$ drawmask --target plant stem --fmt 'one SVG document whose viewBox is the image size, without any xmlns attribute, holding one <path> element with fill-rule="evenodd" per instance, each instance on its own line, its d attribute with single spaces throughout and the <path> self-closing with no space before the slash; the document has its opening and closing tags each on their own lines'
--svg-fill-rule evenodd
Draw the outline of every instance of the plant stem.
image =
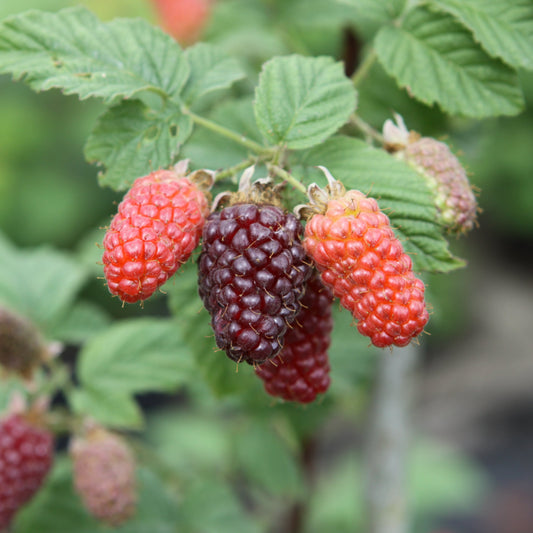
<svg viewBox="0 0 533 533">
<path fill-rule="evenodd" d="M 250 166 L 256 162 L 256 158 L 251 157 L 245 160 L 238 164 L 216 173 L 215 178 L 215 182 L 219 181 L 228 177 L 230 177 L 236 174 L 240 171 Z"/>
<path fill-rule="evenodd" d="M 152 85 L 152 86 L 147 87 L 147 91 L 151 92 L 161 97 L 161 98 L 165 103 L 167 101 L 169 97 L 168 93 L 164 90 L 156 86 Z"/>
<path fill-rule="evenodd" d="M 195 123 L 204 127 L 218 134 L 236 142 L 256 153 L 264 153 L 271 150 L 249 139 L 242 135 L 201 116 L 197 115 L 184 106 L 182 109 L 183 114 L 189 116 Z"/>
<path fill-rule="evenodd" d="M 367 533 L 407 533 L 411 530 L 409 522 L 408 507 L 407 465 L 409 442 L 411 431 L 411 405 L 414 371 L 418 357 L 419 347 L 412 344 L 404 348 L 395 348 L 393 353 L 383 353 L 379 362 L 377 380 L 373 394 L 373 405 L 370 413 L 366 454 L 366 475 L 365 494 L 368 516 Z"/>
<path fill-rule="evenodd" d="M 366 56 L 363 61 L 356 70 L 352 76 L 353 85 L 357 88 L 360 84 L 366 77 L 377 58 L 377 54 L 375 50 L 376 49 L 372 49 Z"/>
<path fill-rule="evenodd" d="M 46 381 L 43 386 L 39 391 L 39 394 L 45 394 L 43 395 L 53 396 L 60 391 L 67 395 L 71 392 L 74 386 L 71 379 L 71 373 L 67 364 L 62 361 L 60 357 L 52 357 L 44 363 L 49 373 Z"/>
<path fill-rule="evenodd" d="M 350 123 L 354 125 L 358 129 L 371 139 L 375 140 L 381 144 L 384 144 L 384 137 L 376 130 L 369 124 L 356 114 L 352 114 L 350 118 Z"/>
<path fill-rule="evenodd" d="M 307 192 L 306 187 L 302 183 L 296 179 L 288 172 L 282 168 L 276 165 L 272 164 L 267 164 L 267 168 L 270 170 L 304 194 L 308 193 Z"/>
</svg>

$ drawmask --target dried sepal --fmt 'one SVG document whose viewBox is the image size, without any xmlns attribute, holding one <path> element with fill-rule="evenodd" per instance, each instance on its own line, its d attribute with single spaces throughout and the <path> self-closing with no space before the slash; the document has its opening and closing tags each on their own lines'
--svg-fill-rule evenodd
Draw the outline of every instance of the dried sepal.
<svg viewBox="0 0 533 533">
<path fill-rule="evenodd" d="M 300 219 L 307 220 L 316 214 L 322 214 L 326 211 L 328 202 L 332 199 L 341 197 L 345 194 L 346 190 L 344 186 L 339 180 L 335 179 L 327 168 L 323 166 L 316 167 L 323 172 L 327 181 L 327 186 L 321 187 L 315 183 L 309 184 L 307 191 L 307 195 L 309 199 L 309 203 L 296 205 L 293 213 Z"/>
</svg>

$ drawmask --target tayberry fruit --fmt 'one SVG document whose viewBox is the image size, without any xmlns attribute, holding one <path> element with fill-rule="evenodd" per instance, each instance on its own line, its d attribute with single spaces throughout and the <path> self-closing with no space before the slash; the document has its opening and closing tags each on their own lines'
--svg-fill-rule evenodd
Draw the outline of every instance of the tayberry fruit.
<svg viewBox="0 0 533 533">
<path fill-rule="evenodd" d="M 73 462 L 73 473 L 74 485 L 84 504 L 91 514 L 101 521 L 115 528 L 131 518 L 135 512 L 137 500 L 137 488 L 135 474 L 135 459 L 130 449 L 120 436 L 100 427 L 96 426 L 89 429 L 85 435 L 73 437 L 70 447 L 70 452 Z"/>
<path fill-rule="evenodd" d="M 300 301 L 311 270 L 310 263 L 300 242 L 302 228 L 295 216 L 274 205 L 249 203 L 238 203 L 211 214 L 203 230 L 203 246 L 199 261 L 199 292 L 206 308 L 210 312 L 217 345 L 233 360 L 238 362 L 259 363 L 273 357 L 281 350 L 286 331 L 293 323 L 300 310 Z"/>
<path fill-rule="evenodd" d="M 452 152 L 447 144 L 430 137 L 421 137 L 418 133 L 408 131 L 400 115 L 396 115 L 397 125 L 389 120 L 385 122 L 384 129 L 385 147 L 397 157 L 404 160 L 418 172 L 425 180 L 433 194 L 439 222 L 451 233 L 466 233 L 474 227 L 478 210 L 477 201 L 466 172 L 459 160 Z"/>
<path fill-rule="evenodd" d="M 316 270 L 312 277 L 308 280 L 305 294 L 301 301 L 302 308 L 293 326 L 286 333 L 284 347 L 276 357 L 256 367 L 254 372 L 262 379 L 266 392 L 273 396 L 304 404 L 314 401 L 317 395 L 326 392 L 330 384 L 328 351 L 333 323 L 331 312 L 331 307 L 333 296 L 330 290 L 323 285 Z"/>
<path fill-rule="evenodd" d="M 104 238 L 104 250 L 103 259 L 105 275 L 110 292 L 125 302 L 131 303 L 149 298 L 156 289 L 163 285 L 189 257 L 198 244 L 205 220 L 209 212 L 207 199 L 204 193 L 189 177 L 180 177 L 177 172 L 170 170 L 158 170 L 144 177 L 137 179 L 120 204 L 118 210 Z"/>
<path fill-rule="evenodd" d="M 343 306 L 349 310 L 358 322 L 357 327 L 360 333 L 370 338 L 376 347 L 404 346 L 421 333 L 429 318 L 424 299 L 424 283 L 413 274 L 411 258 L 404 252 L 401 242 L 395 237 L 388 218 L 380 209 L 376 201 L 355 190 L 345 191 L 344 187 L 327 173 L 330 183 L 328 196 L 322 190 L 310 195 L 317 200 L 315 207 L 318 213 L 312 215 L 305 228 L 304 247 L 321 272 L 323 282 L 333 290 Z M 326 196 L 325 206 L 321 201 Z"/>
<path fill-rule="evenodd" d="M 53 462 L 53 438 L 51 433 L 37 420 L 29 413 L 18 413 L 9 415 L 0 421 L 0 532 L 8 527 L 18 510 L 32 498 L 41 486 Z"/>
<path fill-rule="evenodd" d="M 157 12 L 161 27 L 173 37 L 182 45 L 189 45 L 197 41 L 200 37 L 206 25 L 210 12 L 210 8 L 211 0 L 152 0 Z"/>
</svg>

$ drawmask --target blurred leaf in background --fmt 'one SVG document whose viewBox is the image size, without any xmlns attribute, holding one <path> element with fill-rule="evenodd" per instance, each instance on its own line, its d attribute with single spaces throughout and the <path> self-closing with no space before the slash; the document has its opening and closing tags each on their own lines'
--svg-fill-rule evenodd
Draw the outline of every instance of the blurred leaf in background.
<svg viewBox="0 0 533 533">
<path fill-rule="evenodd" d="M 533 144 L 533 72 L 521 72 L 521 78 L 526 100 L 526 111 L 514 119 L 500 118 L 460 129 L 457 136 L 464 147 L 472 174 L 472 180 L 480 189 L 480 202 L 483 207 L 482 224 L 488 223 L 492 231 L 503 234 L 507 232 L 523 238 L 533 236 L 533 210 L 530 205 L 533 194 L 533 181 L 531 177 L 533 166 L 533 154 L 531 148 Z"/>
</svg>

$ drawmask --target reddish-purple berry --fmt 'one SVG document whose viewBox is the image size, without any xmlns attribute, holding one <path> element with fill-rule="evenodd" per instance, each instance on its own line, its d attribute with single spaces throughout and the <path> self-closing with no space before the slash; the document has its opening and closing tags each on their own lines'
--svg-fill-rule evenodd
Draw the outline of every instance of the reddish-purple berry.
<svg viewBox="0 0 533 533">
<path fill-rule="evenodd" d="M 23 414 L 12 414 L 0 421 L 0 532 L 8 527 L 18 510 L 34 496 L 41 486 L 53 462 L 53 441 L 52 434 L 29 415 Z"/>
<path fill-rule="evenodd" d="M 330 290 L 322 284 L 319 276 L 316 272 L 307 283 L 306 291 L 301 303 L 302 308 L 292 328 L 287 332 L 283 349 L 276 357 L 256 367 L 255 372 L 263 380 L 266 392 L 273 396 L 304 404 L 314 401 L 317 395 L 326 392 L 330 384 L 328 351 L 333 323 L 331 312 L 331 307 L 333 296 Z"/>
<path fill-rule="evenodd" d="M 295 216 L 269 204 L 239 203 L 225 208 L 210 215 L 203 231 L 203 247 L 199 262 L 199 293 L 212 318 L 212 325 L 218 347 L 224 350 L 231 359 L 237 362 L 260 363 L 279 354 L 287 328 L 291 326 L 300 310 L 300 303 L 311 268 L 300 240 L 303 228 Z"/>
</svg>

